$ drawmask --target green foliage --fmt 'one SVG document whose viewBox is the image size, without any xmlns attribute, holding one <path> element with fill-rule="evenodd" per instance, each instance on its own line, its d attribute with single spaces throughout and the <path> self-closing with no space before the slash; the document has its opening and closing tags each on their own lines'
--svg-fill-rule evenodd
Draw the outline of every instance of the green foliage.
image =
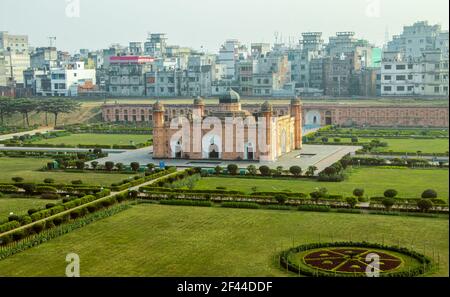
<svg viewBox="0 0 450 297">
<path fill-rule="evenodd" d="M 253 209 L 259 209 L 260 207 L 260 205 L 256 203 L 244 202 L 223 202 L 222 204 L 221 202 L 221 207 L 230 208 L 236 208 Z"/>
<path fill-rule="evenodd" d="M 356 205 L 358 201 L 357 198 L 353 197 L 347 197 L 346 199 L 346 203 L 348 204 L 350 208 L 354 208 Z"/>
<path fill-rule="evenodd" d="M 394 189 L 389 189 L 384 192 L 384 196 L 388 198 L 395 198 L 398 194 L 398 192 Z"/>
<path fill-rule="evenodd" d="M 323 205 L 301 205 L 296 209 L 299 211 L 305 211 L 322 212 L 328 212 L 331 210 L 329 206 Z"/>
<path fill-rule="evenodd" d="M 392 197 L 388 197 L 382 200 L 382 202 L 383 206 L 388 210 L 390 210 L 393 205 L 395 205 L 396 202 L 395 199 L 391 198 Z"/>
<path fill-rule="evenodd" d="M 423 212 L 428 212 L 433 206 L 433 204 L 431 200 L 429 199 L 422 199 L 417 202 L 417 204 L 418 208 Z"/>
<path fill-rule="evenodd" d="M 289 168 L 289 172 L 293 175 L 296 176 L 300 176 L 302 172 L 302 168 L 299 166 L 292 166 Z"/>
<path fill-rule="evenodd" d="M 229 174 L 233 175 L 237 175 L 238 173 L 238 169 L 239 169 L 237 165 L 235 164 L 230 164 L 227 166 L 227 170 Z"/>
<path fill-rule="evenodd" d="M 213 204 L 209 201 L 195 200 L 178 200 L 174 199 L 176 200 L 162 200 L 161 199 L 160 204 L 167 205 L 173 205 L 190 206 L 207 207 L 211 207 L 212 205 Z"/>
<path fill-rule="evenodd" d="M 261 175 L 265 176 L 269 176 L 271 175 L 271 171 L 269 167 L 265 165 L 259 167 L 259 172 L 260 170 Z"/>
<path fill-rule="evenodd" d="M 421 197 L 427 199 L 433 199 L 438 197 L 436 196 L 438 196 L 436 191 L 432 189 L 428 189 L 426 190 L 422 193 Z"/>
<path fill-rule="evenodd" d="M 364 189 L 360 188 L 357 188 L 353 190 L 353 194 L 354 196 L 359 198 L 363 196 L 364 196 Z"/>
</svg>

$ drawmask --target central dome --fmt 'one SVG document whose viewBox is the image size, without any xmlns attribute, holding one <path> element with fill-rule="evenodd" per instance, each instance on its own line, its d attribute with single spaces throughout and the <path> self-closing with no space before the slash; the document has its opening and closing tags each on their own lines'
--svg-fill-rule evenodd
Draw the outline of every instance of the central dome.
<svg viewBox="0 0 450 297">
<path fill-rule="evenodd" d="M 239 103 L 240 101 L 240 95 L 235 91 L 231 89 L 230 90 L 226 92 L 219 97 L 219 102 L 220 104 L 235 103 Z"/>
</svg>

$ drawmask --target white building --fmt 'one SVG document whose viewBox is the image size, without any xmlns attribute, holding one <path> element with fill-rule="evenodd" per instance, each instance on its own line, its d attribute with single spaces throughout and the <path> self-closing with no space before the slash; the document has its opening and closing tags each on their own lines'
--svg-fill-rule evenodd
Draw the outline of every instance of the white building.
<svg viewBox="0 0 450 297">
<path fill-rule="evenodd" d="M 51 69 L 50 73 L 51 79 L 51 88 L 52 96 L 78 96 L 78 86 L 83 84 L 87 81 L 91 81 L 94 86 L 96 83 L 96 69 L 85 69 L 84 62 L 79 61 L 70 63 L 60 68 L 56 69 Z"/>
<path fill-rule="evenodd" d="M 236 79 L 236 62 L 239 60 L 245 60 L 247 57 L 247 51 L 246 47 L 241 45 L 239 41 L 235 39 L 229 39 L 222 45 L 219 51 L 219 55 L 217 63 L 226 65 L 227 69 L 226 74 L 227 79 L 234 80 Z"/>
<path fill-rule="evenodd" d="M 448 96 L 448 57 L 444 58 L 440 50 L 430 50 L 428 51 L 422 51 L 422 56 L 417 58 L 407 57 L 404 52 L 384 52 L 381 67 L 381 96 Z"/>
<path fill-rule="evenodd" d="M 12 35 L 5 31 L 0 32 L 0 86 L 5 86 L 13 83 L 20 84 L 24 84 L 23 71 L 30 67 L 30 60 L 29 51 L 28 36 L 24 35 Z M 13 81 L 10 81 L 12 77 Z"/>
</svg>

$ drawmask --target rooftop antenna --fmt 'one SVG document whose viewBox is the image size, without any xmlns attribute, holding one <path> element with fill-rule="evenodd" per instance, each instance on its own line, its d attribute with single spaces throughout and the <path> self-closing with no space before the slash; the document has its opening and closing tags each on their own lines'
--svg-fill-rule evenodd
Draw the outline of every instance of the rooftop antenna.
<svg viewBox="0 0 450 297">
<path fill-rule="evenodd" d="M 278 33 L 278 31 L 275 31 L 274 35 L 275 39 L 275 44 L 279 43 L 278 42 L 279 31 Z"/>
</svg>

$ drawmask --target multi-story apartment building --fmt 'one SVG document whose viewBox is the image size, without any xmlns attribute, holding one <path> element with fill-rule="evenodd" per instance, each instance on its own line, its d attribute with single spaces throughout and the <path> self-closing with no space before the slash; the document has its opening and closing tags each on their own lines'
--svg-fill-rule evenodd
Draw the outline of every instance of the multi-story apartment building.
<svg viewBox="0 0 450 297">
<path fill-rule="evenodd" d="M 147 40 L 144 44 L 144 54 L 151 57 L 156 58 L 161 58 L 165 56 L 166 52 L 166 44 L 167 38 L 165 33 L 149 33 L 148 36 Z"/>
<path fill-rule="evenodd" d="M 257 61 L 253 59 L 248 59 L 246 60 L 239 61 L 236 63 L 237 75 L 237 83 L 239 87 L 240 94 L 244 96 L 253 96 L 253 69 L 256 68 Z M 253 55 L 253 45 L 252 47 L 252 57 Z M 256 57 L 260 55 L 255 55 Z"/>
<path fill-rule="evenodd" d="M 85 69 L 84 62 L 79 61 L 75 62 L 72 62 L 62 66 L 63 67 L 52 69 L 50 70 L 51 86 L 51 96 L 78 96 L 78 87 L 88 82 L 93 85 L 97 84 L 96 83 L 96 69 Z"/>
<path fill-rule="evenodd" d="M 381 73 L 381 96 L 448 96 L 448 66 L 449 62 L 448 43 L 448 31 L 442 31 L 440 25 L 430 25 L 426 22 L 417 22 L 410 26 L 405 26 L 401 34 L 393 37 L 393 40 L 387 44 L 387 49 L 383 54 Z"/>
<path fill-rule="evenodd" d="M 138 56 L 143 54 L 143 51 L 142 42 L 130 42 L 129 45 L 129 54 L 132 55 Z"/>
<path fill-rule="evenodd" d="M 270 52 L 263 56 L 262 54 L 258 59 L 256 64 L 254 64 L 253 71 L 253 96 L 275 96 L 285 94 L 294 91 L 290 85 L 291 81 L 291 67 L 287 55 L 280 55 Z"/>
<path fill-rule="evenodd" d="M 30 58 L 30 60 L 31 68 L 44 69 L 49 69 L 57 67 L 58 60 L 58 56 L 56 47 L 40 47 L 35 49 L 33 53 L 31 53 Z"/>
<path fill-rule="evenodd" d="M 30 65 L 30 61 L 28 40 L 28 36 L 24 35 L 12 35 L 5 31 L 6 32 L 0 32 L 0 86 L 6 86 L 23 85 L 24 81 L 23 76 L 23 71 L 27 69 Z"/>
<path fill-rule="evenodd" d="M 109 59 L 110 65 L 108 71 L 107 91 L 112 96 L 144 96 L 146 93 L 145 78 L 145 73 L 152 71 L 152 67 L 154 60 L 153 58 L 145 56 L 114 56 Z"/>
<path fill-rule="evenodd" d="M 173 68 L 167 68 L 162 70 L 146 72 L 145 76 L 145 80 L 146 96 L 157 97 L 175 97 L 181 95 L 181 85 L 183 72 L 181 70 Z"/>
<path fill-rule="evenodd" d="M 235 39 L 229 39 L 222 45 L 219 51 L 219 54 L 217 62 L 219 64 L 225 64 L 227 67 L 226 78 L 230 80 L 236 80 L 236 62 L 240 60 L 245 60 L 247 57 L 247 49 L 245 46 L 241 45 L 239 41 Z"/>
</svg>

